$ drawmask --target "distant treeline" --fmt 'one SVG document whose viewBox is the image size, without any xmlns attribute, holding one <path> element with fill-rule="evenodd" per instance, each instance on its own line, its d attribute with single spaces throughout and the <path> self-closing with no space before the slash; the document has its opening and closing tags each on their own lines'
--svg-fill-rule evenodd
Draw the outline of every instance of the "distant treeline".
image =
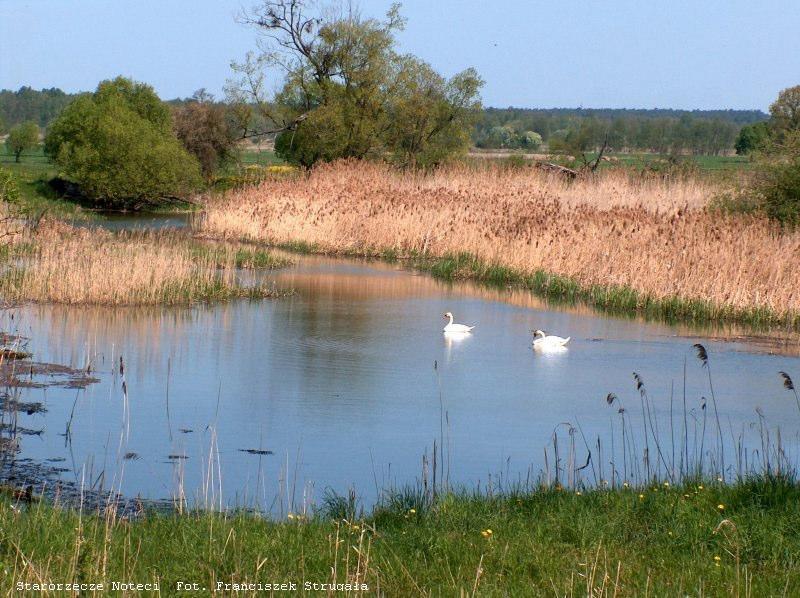
<svg viewBox="0 0 800 598">
<path fill-rule="evenodd" d="M 711 110 L 633 109 L 556 109 L 486 108 L 473 133 L 473 141 L 478 148 L 519 148 L 536 149 L 540 143 L 547 143 L 551 150 L 588 151 L 601 147 L 606 140 L 612 151 L 649 151 L 663 153 L 717 154 L 732 150 L 740 129 L 744 125 L 767 120 L 768 115 L 758 110 Z"/>
<path fill-rule="evenodd" d="M 0 90 L 0 123 L 4 124 L 7 129 L 27 121 L 32 121 L 42 128 L 46 127 L 61 111 L 69 103 L 80 94 L 69 94 L 57 88 L 35 90 L 30 87 L 25 86 L 16 91 L 8 90 Z"/>
<path fill-rule="evenodd" d="M 651 109 L 584 109 L 556 108 L 550 109 L 486 108 L 472 135 L 473 143 L 480 148 L 514 149 L 519 148 L 535 150 L 543 143 L 549 144 L 549 150 L 570 152 L 597 149 L 607 140 L 612 151 L 649 151 L 663 153 L 719 154 L 733 149 L 741 126 L 768 120 L 768 115 L 758 110 L 695 110 Z M 57 88 L 37 90 L 22 86 L 18 91 L 0 90 L 0 126 L 4 125 L 6 130 L 25 121 L 33 121 L 44 129 L 78 94 L 68 94 Z M 187 100 L 176 99 L 168 102 L 179 107 Z"/>
</svg>

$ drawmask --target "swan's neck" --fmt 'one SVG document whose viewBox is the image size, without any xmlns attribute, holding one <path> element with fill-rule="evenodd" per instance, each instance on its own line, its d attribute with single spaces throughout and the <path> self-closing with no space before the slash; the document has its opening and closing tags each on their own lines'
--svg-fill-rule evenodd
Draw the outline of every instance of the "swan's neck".
<svg viewBox="0 0 800 598">
<path fill-rule="evenodd" d="M 448 317 L 449 318 L 449 322 L 448 325 L 452 325 L 453 323 L 453 317 L 451 313 Z"/>
</svg>

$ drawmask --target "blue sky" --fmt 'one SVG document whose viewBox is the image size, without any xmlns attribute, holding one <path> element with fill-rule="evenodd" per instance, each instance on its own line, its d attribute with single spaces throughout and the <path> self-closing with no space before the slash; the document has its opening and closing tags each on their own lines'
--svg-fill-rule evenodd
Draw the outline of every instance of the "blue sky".
<svg viewBox="0 0 800 598">
<path fill-rule="evenodd" d="M 474 65 L 485 80 L 484 103 L 492 106 L 573 107 L 766 108 L 781 89 L 800 83 L 800 5 L 797 0 L 722 0 L 651 2 L 644 0 L 503 1 L 451 0 L 407 0 L 402 7 L 409 24 L 399 39 L 402 50 L 415 53 L 446 75 Z M 0 0 L 0 88 L 57 86 L 68 91 L 92 90 L 99 80 L 122 74 L 150 83 L 165 98 L 188 95 L 202 86 L 218 94 L 230 74 L 229 61 L 240 58 L 255 45 L 255 32 L 234 23 L 234 15 L 242 6 L 251 7 L 257 0 Z M 378 16 L 386 12 L 391 0 L 362 0 L 362 13 Z"/>
</svg>

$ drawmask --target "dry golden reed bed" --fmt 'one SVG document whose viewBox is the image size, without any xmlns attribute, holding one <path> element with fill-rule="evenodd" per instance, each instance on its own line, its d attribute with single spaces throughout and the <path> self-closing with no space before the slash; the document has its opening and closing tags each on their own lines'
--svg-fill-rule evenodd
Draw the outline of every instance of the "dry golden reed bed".
<svg viewBox="0 0 800 598">
<path fill-rule="evenodd" d="M 401 255 L 423 253 L 436 257 L 467 251 L 481 260 L 528 273 L 544 271 L 570 278 L 583 287 L 619 285 L 630 288 L 651 300 L 700 300 L 732 310 L 766 310 L 784 317 L 800 311 L 800 232 L 784 233 L 763 218 L 748 216 L 725 216 L 705 209 L 716 190 L 712 183 L 695 180 L 638 180 L 621 172 L 610 172 L 591 179 L 568 182 L 533 169 L 471 169 L 460 167 L 441 170 L 431 175 L 401 173 L 381 165 L 362 163 L 340 163 L 316 168 L 308 176 L 271 182 L 230 193 L 225 199 L 211 204 L 201 225 L 206 232 L 229 238 L 243 238 L 278 244 L 303 241 L 329 251 L 352 252 L 390 249 Z"/>
<path fill-rule="evenodd" d="M 26 231 L 14 236 L 11 244 L 6 246 L 7 260 L 0 278 L 0 296 L 5 302 L 14 303 L 25 301 L 70 304 L 122 305 L 184 304 L 199 301 L 222 300 L 245 296 L 267 296 L 272 290 L 259 286 L 242 286 L 236 276 L 236 267 L 251 254 L 231 246 L 222 245 L 213 247 L 198 244 L 177 233 L 129 233 L 113 234 L 107 231 L 76 228 L 56 222 L 44 222 L 34 231 Z"/>
</svg>

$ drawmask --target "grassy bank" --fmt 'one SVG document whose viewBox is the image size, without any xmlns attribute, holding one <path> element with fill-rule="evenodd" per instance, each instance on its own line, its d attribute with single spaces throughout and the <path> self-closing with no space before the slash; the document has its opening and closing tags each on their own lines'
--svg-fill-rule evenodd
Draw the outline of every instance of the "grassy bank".
<svg viewBox="0 0 800 598">
<path fill-rule="evenodd" d="M 228 194 L 224 199 L 211 201 L 201 225 L 204 231 L 223 238 L 246 239 L 281 245 L 293 245 L 336 254 L 373 254 L 406 258 L 444 278 L 471 278 L 491 283 L 519 285 L 559 300 L 580 300 L 616 313 L 638 313 L 670 320 L 720 320 L 798 326 L 800 271 L 791 267 L 792 256 L 800 255 L 800 231 L 785 231 L 761 217 L 727 216 L 707 210 L 707 203 L 720 189 L 709 181 L 636 179 L 619 172 L 570 183 L 531 169 L 450 169 L 430 175 L 395 172 L 377 165 L 344 163 L 317 168 L 305 177 L 277 181 Z"/>
<path fill-rule="evenodd" d="M 575 279 L 540 270 L 531 273 L 519 271 L 496 263 L 489 263 L 469 253 L 446 254 L 440 257 L 413 252 L 403 256 L 393 249 L 356 249 L 336 250 L 322 245 L 299 242 L 286 242 L 275 245 L 281 249 L 297 253 L 359 258 L 379 259 L 390 263 L 401 262 L 411 268 L 426 272 L 439 279 L 450 281 L 472 281 L 498 288 L 525 289 L 556 304 L 565 305 L 583 304 L 613 315 L 633 317 L 637 316 L 670 323 L 687 322 L 699 323 L 714 322 L 740 323 L 757 328 L 780 326 L 796 330 L 800 329 L 800 313 L 781 313 L 765 308 L 736 308 L 699 299 L 686 299 L 676 296 L 657 298 L 623 285 L 596 285 L 584 286 Z"/>
<path fill-rule="evenodd" d="M 161 593 L 171 594 L 178 581 L 196 582 L 210 591 L 218 583 L 340 583 L 366 583 L 371 592 L 390 596 L 441 595 L 679 596 L 766 596 L 793 595 L 800 591 L 800 533 L 800 487 L 790 480 L 762 478 L 729 486 L 707 483 L 587 492 L 548 490 L 494 497 L 446 494 L 427 506 L 413 492 L 395 496 L 368 517 L 343 520 L 337 512 L 322 512 L 310 517 L 294 515 L 279 523 L 251 515 L 202 513 L 147 515 L 132 522 L 110 516 L 82 515 L 37 503 L 28 506 L 0 501 L 0 558 L 6 571 L 2 584 L 7 592 L 15 581 L 38 583 L 54 581 L 109 582 L 113 580 L 161 583 Z"/>
<path fill-rule="evenodd" d="M 58 174 L 55 166 L 44 154 L 42 148 L 34 150 L 21 156 L 20 162 L 16 162 L 13 157 L 6 154 L 0 153 L 0 167 L 9 171 L 13 174 L 19 188 L 19 208 L 26 213 L 38 214 L 46 211 L 50 216 L 68 219 L 83 218 L 87 216 L 77 204 L 60 199 L 57 193 L 47 183 Z"/>
</svg>

